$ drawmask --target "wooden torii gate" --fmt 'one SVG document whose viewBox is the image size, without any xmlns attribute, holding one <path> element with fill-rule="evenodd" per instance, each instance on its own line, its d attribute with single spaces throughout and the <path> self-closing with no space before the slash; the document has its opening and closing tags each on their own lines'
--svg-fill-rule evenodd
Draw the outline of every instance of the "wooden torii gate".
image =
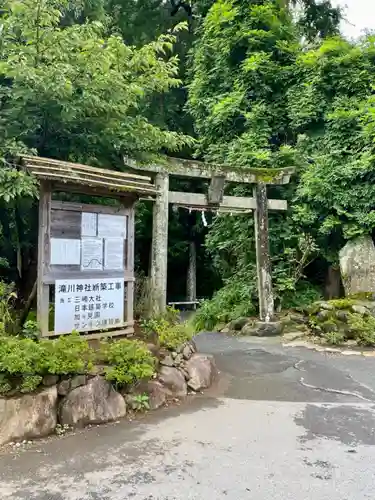
<svg viewBox="0 0 375 500">
<path fill-rule="evenodd" d="M 268 210 L 287 210 L 287 201 L 267 198 L 267 185 L 288 184 L 294 168 L 274 169 L 259 169 L 249 168 L 240 170 L 223 165 L 215 165 L 196 161 L 173 158 L 169 157 L 159 163 L 145 166 L 130 158 L 124 158 L 125 165 L 132 169 L 154 175 L 157 192 L 153 209 L 153 220 L 151 270 L 151 309 L 154 314 L 159 313 L 166 309 L 167 299 L 167 265 L 169 204 L 188 207 L 194 210 L 207 210 L 224 209 L 228 211 L 254 211 L 255 232 L 256 240 L 256 257 L 258 281 L 259 313 L 261 321 L 270 322 L 274 316 L 274 300 L 273 296 L 269 247 L 268 218 Z M 211 180 L 207 194 L 192 193 L 169 191 L 169 179 L 170 175 Z M 254 184 L 253 198 L 224 195 L 225 182 L 250 184 Z"/>
</svg>

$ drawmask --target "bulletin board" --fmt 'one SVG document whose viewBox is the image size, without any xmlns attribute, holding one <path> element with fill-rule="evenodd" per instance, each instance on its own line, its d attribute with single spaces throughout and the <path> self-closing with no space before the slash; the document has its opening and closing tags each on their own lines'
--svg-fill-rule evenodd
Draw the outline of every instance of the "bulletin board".
<svg viewBox="0 0 375 500">
<path fill-rule="evenodd" d="M 43 190 L 42 195 L 45 199 L 41 200 L 40 217 L 45 219 L 45 229 L 40 236 L 42 240 L 40 248 L 44 249 L 41 261 L 41 270 L 44 304 L 48 302 L 48 309 L 53 303 L 53 329 L 50 314 L 48 322 L 44 321 L 42 325 L 42 336 L 49 336 L 67 334 L 75 331 L 88 334 L 92 337 L 100 337 L 104 335 L 119 335 L 133 332 L 134 252 L 134 215 L 133 200 L 123 200 L 122 205 L 116 207 L 55 201 L 51 200 L 50 193 Z"/>
</svg>

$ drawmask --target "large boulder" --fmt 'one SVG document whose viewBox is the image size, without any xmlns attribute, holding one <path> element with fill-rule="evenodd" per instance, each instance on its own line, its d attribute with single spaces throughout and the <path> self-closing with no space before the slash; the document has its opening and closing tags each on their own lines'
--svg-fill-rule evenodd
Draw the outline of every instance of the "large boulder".
<svg viewBox="0 0 375 500">
<path fill-rule="evenodd" d="M 340 259 L 340 265 L 341 275 L 346 295 L 350 295 L 375 292 L 375 246 L 370 236 L 361 236 L 348 242 L 341 250 L 339 255 Z"/>
<path fill-rule="evenodd" d="M 264 322 L 258 321 L 254 323 L 249 323 L 242 328 L 241 334 L 245 336 L 252 336 L 267 337 L 278 336 L 282 334 L 285 326 L 283 322 L 279 321 L 269 322 Z"/>
<path fill-rule="evenodd" d="M 0 445 L 13 441 L 46 436 L 54 432 L 57 422 L 57 392 L 56 385 L 43 390 L 38 393 L 23 395 L 18 397 L 6 399 L 0 397 Z"/>
<path fill-rule="evenodd" d="M 135 389 L 132 394 L 146 394 L 149 399 L 149 404 L 150 410 L 154 410 L 164 405 L 168 399 L 173 396 L 171 391 L 166 387 L 158 380 L 149 380 L 140 383 Z"/>
<path fill-rule="evenodd" d="M 213 356 L 205 354 L 195 353 L 186 363 L 185 368 L 189 376 L 188 387 L 195 391 L 207 388 L 211 385 L 217 376 L 218 372 Z"/>
<path fill-rule="evenodd" d="M 60 405 L 59 412 L 60 423 L 63 425 L 78 426 L 84 426 L 90 424 L 98 424 L 116 420 L 126 415 L 126 404 L 124 399 L 112 386 L 112 385 L 100 376 L 96 376 L 90 380 L 86 385 L 75 388 L 64 398 Z"/>
<path fill-rule="evenodd" d="M 185 378 L 181 372 L 177 368 L 166 366 L 162 366 L 159 373 L 159 380 L 163 386 L 167 388 L 171 393 L 175 397 L 185 397 L 187 394 L 187 386 Z"/>
</svg>

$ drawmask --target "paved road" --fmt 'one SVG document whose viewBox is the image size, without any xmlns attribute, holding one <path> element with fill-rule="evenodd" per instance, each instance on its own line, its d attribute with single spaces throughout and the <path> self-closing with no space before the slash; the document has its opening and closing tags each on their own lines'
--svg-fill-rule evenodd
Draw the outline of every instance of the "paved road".
<svg viewBox="0 0 375 500">
<path fill-rule="evenodd" d="M 375 359 L 355 356 L 328 355 L 301 348 L 284 348 L 277 340 L 261 341 L 246 339 L 239 340 L 216 334 L 200 335 L 198 342 L 201 350 L 214 353 L 221 373 L 219 386 L 200 397 L 193 398 L 179 407 L 168 408 L 150 415 L 140 422 L 124 422 L 90 429 L 60 438 L 35 443 L 28 449 L 0 456 L 0 499 L 20 500 L 199 500 L 209 498 L 217 500 L 362 500 L 375 498 Z"/>
</svg>

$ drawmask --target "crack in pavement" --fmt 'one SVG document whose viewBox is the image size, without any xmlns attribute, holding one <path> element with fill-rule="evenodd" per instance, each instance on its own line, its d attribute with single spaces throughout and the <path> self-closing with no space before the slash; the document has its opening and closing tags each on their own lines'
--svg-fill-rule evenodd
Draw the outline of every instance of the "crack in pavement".
<svg viewBox="0 0 375 500">
<path fill-rule="evenodd" d="M 335 389 L 328 387 L 323 387 L 312 384 L 305 382 L 305 378 L 301 377 L 298 382 L 304 387 L 310 389 L 324 392 L 329 393 L 355 397 L 364 401 L 372 403 L 374 401 L 368 398 L 355 391 L 351 391 L 345 390 Z M 370 392 L 375 395 L 374 391 L 370 388 L 365 386 L 357 381 L 353 379 L 353 377 L 346 373 L 346 378 L 350 379 L 351 381 L 356 383 Z M 302 359 L 292 365 L 294 369 L 300 372 L 306 372 L 306 369 L 300 368 L 299 364 L 307 362 Z"/>
</svg>

